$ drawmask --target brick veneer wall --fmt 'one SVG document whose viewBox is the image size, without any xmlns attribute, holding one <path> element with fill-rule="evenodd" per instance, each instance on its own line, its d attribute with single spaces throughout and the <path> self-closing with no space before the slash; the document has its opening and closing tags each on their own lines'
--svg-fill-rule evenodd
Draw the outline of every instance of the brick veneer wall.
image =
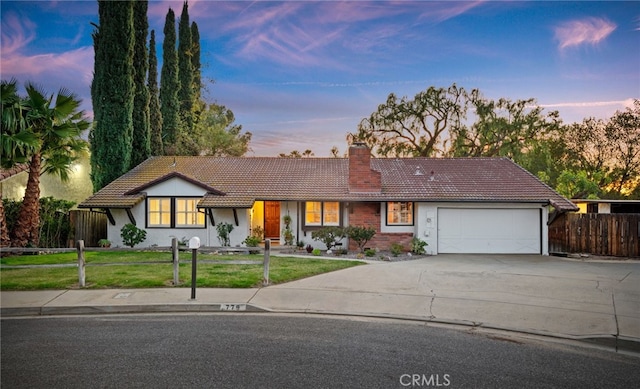
<svg viewBox="0 0 640 389">
<path fill-rule="evenodd" d="M 411 241 L 413 237 L 413 233 L 382 233 L 380 229 L 381 221 L 381 208 L 380 203 L 349 203 L 349 225 L 354 226 L 375 227 L 376 233 L 372 240 L 366 244 L 366 248 L 377 248 L 381 250 L 389 250 L 394 242 L 402 245 L 406 251 L 410 251 L 411 247 Z M 358 250 L 356 242 L 349 240 L 349 250 Z"/>
<path fill-rule="evenodd" d="M 381 173 L 377 171 L 372 170 L 370 164 L 371 157 L 370 150 L 365 144 L 356 143 L 349 148 L 349 190 L 352 192 L 381 192 Z"/>
</svg>

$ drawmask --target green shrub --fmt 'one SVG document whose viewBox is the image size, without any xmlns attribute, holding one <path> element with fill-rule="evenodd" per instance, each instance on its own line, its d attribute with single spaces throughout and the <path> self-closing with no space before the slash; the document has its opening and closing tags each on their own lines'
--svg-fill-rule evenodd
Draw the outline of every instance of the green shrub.
<svg viewBox="0 0 640 389">
<path fill-rule="evenodd" d="M 253 235 L 252 236 L 248 236 L 242 243 L 243 243 L 248 247 L 258 247 L 258 246 L 261 241 L 262 240 L 258 237 Z"/>
<path fill-rule="evenodd" d="M 415 254 L 425 254 L 426 252 L 425 248 L 428 244 L 424 241 L 414 236 L 411 242 L 411 252 Z"/>
<path fill-rule="evenodd" d="M 232 224 L 228 223 L 219 223 L 216 227 L 218 238 L 222 246 L 230 246 L 230 238 L 229 236 L 234 227 L 233 226 Z"/>
<path fill-rule="evenodd" d="M 377 253 L 375 249 L 368 249 L 364 251 L 365 256 L 370 257 L 374 257 L 376 254 Z"/>
<path fill-rule="evenodd" d="M 70 201 L 58 199 L 51 197 L 43 197 L 39 199 L 40 205 L 40 240 L 37 247 L 67 247 L 68 240 L 72 238 L 72 228 L 69 216 L 69 212 L 75 203 Z M 7 228 L 11 231 L 16 225 L 19 211 L 22 201 L 4 199 L 3 202 L 5 213 L 5 220 Z"/>
<path fill-rule="evenodd" d="M 124 244 L 130 247 L 134 247 L 137 244 L 142 243 L 146 238 L 146 231 L 138 228 L 134 225 L 130 223 L 123 225 L 121 231 L 121 235 Z"/>
<path fill-rule="evenodd" d="M 403 252 L 403 247 L 401 244 L 397 243 L 393 243 L 391 246 L 390 250 L 392 255 L 395 257 L 396 257 Z"/>
<path fill-rule="evenodd" d="M 376 233 L 376 229 L 372 227 L 356 226 L 350 226 L 345 229 L 346 235 L 357 243 L 360 252 L 364 252 L 364 246 L 373 238 Z"/>
<path fill-rule="evenodd" d="M 334 245 L 339 241 L 346 237 L 345 229 L 341 227 L 332 226 L 330 227 L 324 227 L 318 230 L 312 232 L 312 238 L 319 241 L 323 242 L 326 246 L 327 250 L 331 250 Z"/>
<path fill-rule="evenodd" d="M 320 256 L 321 254 L 321 250 L 317 248 L 316 248 L 312 250 L 312 254 L 315 256 Z"/>
</svg>

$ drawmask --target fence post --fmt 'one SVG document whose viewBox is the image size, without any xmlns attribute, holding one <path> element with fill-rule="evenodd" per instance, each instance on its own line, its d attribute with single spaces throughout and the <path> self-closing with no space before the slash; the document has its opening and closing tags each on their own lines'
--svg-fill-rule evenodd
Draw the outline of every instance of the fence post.
<svg viewBox="0 0 640 389">
<path fill-rule="evenodd" d="M 263 286 L 267 286 L 269 283 L 269 274 L 270 256 L 270 252 L 271 240 L 266 238 L 265 243 L 264 260 L 263 281 Z"/>
<path fill-rule="evenodd" d="M 171 243 L 172 251 L 173 273 L 173 284 L 178 286 L 179 282 L 179 258 L 178 243 L 177 238 L 173 237 Z"/>
<path fill-rule="evenodd" d="M 79 284 L 80 288 L 85 286 L 85 269 L 84 246 L 84 240 L 78 240 L 76 245 L 77 249 L 78 263 Z"/>
</svg>

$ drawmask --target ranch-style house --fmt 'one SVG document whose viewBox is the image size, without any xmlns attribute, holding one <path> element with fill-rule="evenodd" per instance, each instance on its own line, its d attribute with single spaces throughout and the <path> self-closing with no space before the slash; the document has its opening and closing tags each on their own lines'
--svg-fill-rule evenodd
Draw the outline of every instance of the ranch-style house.
<svg viewBox="0 0 640 389">
<path fill-rule="evenodd" d="M 417 237 L 428 243 L 426 249 L 429 254 L 450 253 L 515 253 L 548 255 L 548 224 L 550 212 L 559 213 L 578 210 L 576 206 L 508 158 L 372 158 L 369 147 L 357 142 L 350 147 L 347 158 L 318 158 L 169 156 L 151 157 L 79 204 L 80 208 L 105 211 L 108 218 L 107 238 L 116 246 L 123 246 L 120 231 L 125 224 L 132 223 L 147 231 L 147 238 L 140 246 L 169 246 L 173 236 L 181 240 L 197 236 L 203 246 L 220 246 L 216 226 L 220 222 L 234 225 L 229 239 L 232 246 L 239 246 L 259 226 L 274 243 L 284 244 L 283 219 L 288 214 L 295 241 L 325 250 L 324 244 L 312 239 L 312 232 L 325 226 L 368 226 L 376 228 L 376 235 L 366 246 L 383 250 L 398 242 L 408 249 L 412 238 Z M 355 249 L 355 243 L 344 239 L 341 247 Z"/>
</svg>

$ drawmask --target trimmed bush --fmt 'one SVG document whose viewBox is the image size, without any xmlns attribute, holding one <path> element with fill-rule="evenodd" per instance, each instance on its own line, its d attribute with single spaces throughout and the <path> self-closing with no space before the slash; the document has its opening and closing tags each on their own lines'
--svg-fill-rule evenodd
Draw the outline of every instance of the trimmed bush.
<svg viewBox="0 0 640 389">
<path fill-rule="evenodd" d="M 376 229 L 372 227 L 356 226 L 350 226 L 345 229 L 346 235 L 357 243 L 360 252 L 362 253 L 364 250 L 364 246 L 373 238 L 376 233 Z"/>
<path fill-rule="evenodd" d="M 346 233 L 344 228 L 335 226 L 330 227 L 325 227 L 318 230 L 312 232 L 312 238 L 319 241 L 323 242 L 326 246 L 327 250 L 331 250 L 335 245 L 339 241 L 346 237 Z"/>
<path fill-rule="evenodd" d="M 146 238 L 146 231 L 138 228 L 134 225 L 130 223 L 125 224 L 121 230 L 121 235 L 124 244 L 128 246 L 133 248 L 137 244 L 143 242 Z"/>
</svg>

